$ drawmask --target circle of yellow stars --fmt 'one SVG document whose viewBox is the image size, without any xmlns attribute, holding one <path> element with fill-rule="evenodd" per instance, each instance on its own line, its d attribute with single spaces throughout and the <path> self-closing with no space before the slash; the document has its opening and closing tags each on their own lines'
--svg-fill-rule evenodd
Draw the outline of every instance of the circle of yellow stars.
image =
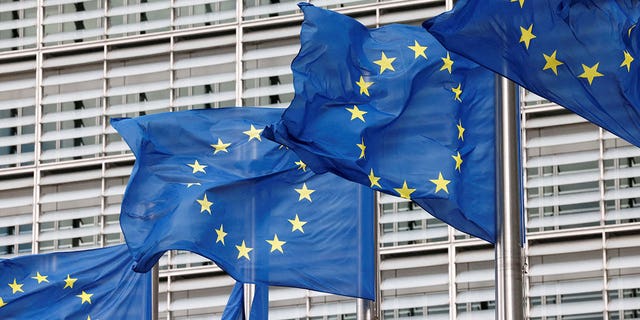
<svg viewBox="0 0 640 320">
<path fill-rule="evenodd" d="M 237 254 L 236 258 L 239 260 L 251 260 L 251 255 L 255 248 L 250 246 L 246 240 L 241 240 L 240 243 L 234 244 Z M 282 240 L 278 234 L 274 233 L 273 238 L 264 240 L 270 247 L 270 253 L 278 252 L 284 255 L 286 241 Z M 218 137 L 216 143 L 209 144 L 213 149 L 214 156 L 220 153 L 229 153 L 233 143 L 227 141 L 222 137 Z M 305 182 L 298 188 L 293 188 L 298 196 L 298 201 L 312 202 L 312 194 L 317 190 L 309 188 Z M 199 208 L 200 213 L 207 213 L 212 216 L 212 207 L 215 203 L 210 200 L 209 195 L 205 192 L 202 197 L 195 200 Z M 304 226 L 309 222 L 304 220 L 297 214 L 290 219 L 286 219 L 291 226 L 291 232 L 304 234 Z M 256 128 L 255 124 L 250 124 L 248 130 L 241 132 L 248 137 L 246 141 L 250 142 L 254 140 L 258 142 L 262 142 L 261 135 L 264 129 Z M 230 233 L 222 223 L 218 228 L 214 228 L 215 236 L 215 243 L 226 247 L 225 239 Z M 202 163 L 199 159 L 195 159 L 192 163 L 185 164 L 190 167 L 192 175 L 206 174 L 207 165 Z M 351 114 L 351 119 L 365 122 L 364 116 L 367 112 L 360 109 L 355 105 L 351 108 L 346 108 Z M 382 55 L 380 62 L 382 73 L 386 70 L 395 71 L 391 64 L 395 59 Z M 307 165 L 302 160 L 295 161 L 296 168 L 306 173 Z M 84 292 L 77 296 L 82 299 L 82 303 L 90 303 L 91 294 Z M 363 85 L 362 90 L 362 94 L 368 94 L 368 87 L 373 83 L 368 83 L 361 79 Z M 202 184 L 195 182 L 183 183 L 187 188 Z M 72 287 L 75 279 L 68 279 L 68 286 Z"/>
<path fill-rule="evenodd" d="M 389 52 L 380 51 L 380 59 L 374 60 L 373 63 L 379 66 L 379 75 L 396 71 L 393 64 L 398 57 L 389 56 Z M 434 193 L 442 192 L 449 193 L 448 186 L 451 181 L 444 178 L 443 173 L 438 171 L 438 176 L 428 181 L 434 184 Z M 350 121 L 358 120 L 362 123 L 366 123 L 366 115 L 368 111 L 357 105 L 344 108 L 349 112 L 350 117 Z M 359 79 L 355 84 L 359 87 L 359 95 L 370 96 L 371 94 L 370 90 L 376 83 L 366 78 L 362 74 Z M 414 40 L 412 45 L 406 47 L 413 51 L 413 55 L 414 59 L 428 59 L 426 51 L 428 47 L 420 44 L 418 40 Z M 454 61 L 448 51 L 445 56 L 441 57 L 442 64 L 439 71 L 445 71 L 452 75 L 453 71 Z M 392 188 L 401 197 L 407 199 L 411 199 L 411 194 L 417 190 L 408 186 L 406 179 L 400 188 Z M 380 182 L 381 177 L 376 174 L 373 168 L 370 168 L 368 176 L 371 188 L 383 189 Z M 453 100 L 461 102 L 463 93 L 462 83 L 458 83 L 456 87 L 450 87 L 450 90 L 453 94 Z M 362 159 L 366 158 L 366 146 L 364 137 L 361 137 L 360 142 L 355 145 L 359 151 L 358 159 Z M 462 155 L 457 151 L 452 157 L 456 171 L 461 172 L 463 161 Z M 460 142 L 464 141 L 465 129 L 460 119 L 456 125 L 457 133 L 457 137 Z M 530 42 L 535 36 L 531 33 L 529 38 L 525 35 L 522 40 L 528 46 Z M 297 230 L 303 232 L 301 225 L 295 224 L 292 231 Z M 293 225 L 298 218 L 296 215 L 296 220 L 289 220 Z M 520 0 L 522 6 L 525 0 Z M 527 30 L 531 31 L 532 26 Z"/>
</svg>

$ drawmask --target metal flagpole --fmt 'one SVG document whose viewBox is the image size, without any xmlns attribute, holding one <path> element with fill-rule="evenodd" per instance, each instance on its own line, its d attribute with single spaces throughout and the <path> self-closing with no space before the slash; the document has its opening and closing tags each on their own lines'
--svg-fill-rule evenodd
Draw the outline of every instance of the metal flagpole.
<svg viewBox="0 0 640 320">
<path fill-rule="evenodd" d="M 250 283 L 245 283 L 244 285 L 243 283 L 244 291 L 244 311 L 246 319 L 250 319 L 250 316 L 253 298 L 255 291 L 255 285 Z"/>
<path fill-rule="evenodd" d="M 158 320 L 159 298 L 158 300 L 159 292 L 159 268 L 157 262 L 151 270 L 152 275 L 151 276 L 152 285 L 151 289 L 152 293 L 151 298 L 152 314 L 152 320 Z"/>
<path fill-rule="evenodd" d="M 506 78 L 496 75 L 497 102 L 496 107 L 496 131 L 498 176 L 497 183 L 497 239 L 495 248 L 496 266 L 495 284 L 496 288 L 496 320 L 519 320 L 524 319 L 524 306 L 522 280 L 523 271 L 522 260 L 520 219 L 521 201 L 520 185 L 518 127 L 519 107 L 516 103 L 517 93 L 515 84 Z"/>
<path fill-rule="evenodd" d="M 380 319 L 380 275 L 379 238 L 379 228 L 378 224 L 379 214 L 379 210 L 378 199 L 379 193 L 376 191 L 374 195 L 374 210 L 373 229 L 374 240 L 373 238 L 374 246 L 374 267 L 375 283 L 376 301 L 372 301 L 359 298 L 357 299 L 356 320 L 376 320 Z"/>
</svg>

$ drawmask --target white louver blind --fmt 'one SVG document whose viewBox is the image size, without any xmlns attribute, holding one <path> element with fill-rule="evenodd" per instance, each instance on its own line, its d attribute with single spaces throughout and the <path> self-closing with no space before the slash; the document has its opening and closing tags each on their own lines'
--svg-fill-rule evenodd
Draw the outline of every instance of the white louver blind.
<svg viewBox="0 0 640 320">
<path fill-rule="evenodd" d="M 107 13 L 109 24 L 107 31 L 109 37 L 127 36 L 152 32 L 165 31 L 170 30 L 171 24 L 171 2 L 167 1 L 158 1 L 128 0 L 129 1 L 116 2 L 110 7 Z"/>
<path fill-rule="evenodd" d="M 26 49 L 35 47 L 37 40 L 36 36 L 37 10 L 37 0 L 27 0 L 25 1 L 4 1 L 0 3 L 0 51 Z"/>
<path fill-rule="evenodd" d="M 44 251 L 60 249 L 69 249 L 83 247 L 92 247 L 98 244 L 101 231 L 101 222 L 99 218 L 102 211 L 102 192 L 101 171 L 100 167 L 89 167 L 87 168 L 76 168 L 73 172 L 61 171 L 43 172 L 41 179 L 40 207 L 41 211 L 39 241 L 40 250 Z"/>
<path fill-rule="evenodd" d="M 33 210 L 33 186 L 34 180 L 32 174 L 22 174 L 2 178 L 0 184 L 0 255 L 9 257 L 21 253 L 31 253 Z"/>
<path fill-rule="evenodd" d="M 223 23 L 232 22 L 236 20 L 236 1 L 232 0 L 175 0 L 174 5 L 176 15 L 174 23 L 180 29 L 184 28 L 197 27 L 208 25 L 213 25 Z"/>
<path fill-rule="evenodd" d="M 43 42 L 47 45 L 54 45 L 100 39 L 104 37 L 104 22 L 103 18 L 104 14 L 104 1 L 97 0 L 81 1 L 54 0 L 52 1 L 44 1 L 44 17 L 43 21 L 44 31 Z"/>
<path fill-rule="evenodd" d="M 36 85 L 35 76 L 35 56 L 25 60 L 3 63 L 0 69 L 0 168 L 30 164 L 34 163 L 35 123 L 35 89 Z"/>
<path fill-rule="evenodd" d="M 449 278 L 448 265 L 449 261 L 447 252 L 431 253 L 427 256 L 401 257 L 384 257 L 380 265 L 382 298 L 381 305 L 382 311 L 386 318 L 401 318 L 412 315 L 430 318 L 436 316 L 445 316 L 449 314 Z"/>
<path fill-rule="evenodd" d="M 102 102 L 104 78 L 102 56 L 101 52 L 94 52 L 75 56 L 51 57 L 50 65 L 55 66 L 44 70 L 42 84 L 42 130 L 41 143 L 42 149 L 41 158 L 43 162 L 48 162 L 98 156 L 102 151 L 102 137 L 103 133 L 102 122 Z M 80 59 L 86 64 L 69 66 L 76 59 Z"/>
<path fill-rule="evenodd" d="M 381 195 L 382 209 L 382 214 L 379 221 L 382 226 L 382 233 L 380 237 L 380 241 L 384 247 L 399 246 L 438 241 L 443 241 L 448 239 L 448 229 L 447 225 L 436 219 L 414 203 L 395 197 L 387 195 Z"/>
<path fill-rule="evenodd" d="M 600 170 L 599 128 L 573 115 L 560 110 L 555 112 L 532 114 L 525 123 L 527 144 L 526 142 L 527 198 L 526 206 L 527 212 L 527 226 L 529 231 L 539 231 L 551 228 L 572 228 L 599 224 L 601 219 L 600 208 L 600 188 L 599 184 Z"/>
<path fill-rule="evenodd" d="M 133 117 L 153 113 L 170 111 L 170 52 L 169 43 L 161 43 L 126 47 L 113 47 L 107 52 L 106 95 L 107 107 L 106 112 L 107 120 L 113 117 Z M 128 151 L 129 149 L 112 127 L 107 125 L 106 150 L 107 154 L 115 154 Z"/>
<path fill-rule="evenodd" d="M 211 48 L 204 48 L 176 53 L 174 59 L 174 79 L 173 86 L 175 91 L 174 106 L 180 109 L 193 108 L 207 108 L 225 106 L 234 106 L 236 95 L 235 89 L 236 79 L 235 67 L 236 63 L 235 52 L 235 45 L 229 45 Z M 198 42 L 212 42 L 205 39 L 186 40 L 179 44 L 184 47 L 192 47 L 197 46 Z"/>
<path fill-rule="evenodd" d="M 286 107 L 293 97 L 293 79 L 290 68 L 291 62 L 299 50 L 300 46 L 297 38 L 300 28 L 299 24 L 294 24 L 276 29 L 272 28 L 265 30 L 257 30 L 253 32 L 245 32 L 244 37 L 243 72 L 242 76 L 243 86 L 242 96 L 244 105 Z"/>
<path fill-rule="evenodd" d="M 530 314 L 532 318 L 574 316 L 589 318 L 590 315 L 604 310 L 603 290 L 604 284 L 602 277 L 603 264 L 602 257 L 602 240 L 599 235 L 591 239 L 568 240 L 561 242 L 548 242 L 532 243 L 529 249 L 529 297 L 531 305 Z"/>
<path fill-rule="evenodd" d="M 494 292 L 495 272 L 494 274 L 495 263 L 494 250 L 486 248 L 459 248 L 456 254 L 456 273 L 455 277 L 456 287 L 456 299 L 457 319 L 493 319 L 495 312 L 495 295 L 490 293 Z"/>
</svg>

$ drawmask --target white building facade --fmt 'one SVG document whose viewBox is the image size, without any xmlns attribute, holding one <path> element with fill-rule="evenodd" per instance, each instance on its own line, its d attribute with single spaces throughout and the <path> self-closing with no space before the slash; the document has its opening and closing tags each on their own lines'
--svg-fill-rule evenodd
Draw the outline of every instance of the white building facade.
<svg viewBox="0 0 640 320">
<path fill-rule="evenodd" d="M 109 118 L 202 108 L 233 106 L 286 107 L 293 96 L 292 75 L 289 67 L 299 48 L 298 36 L 302 17 L 293 0 L 95 0 L 0 0 L 0 259 L 26 254 L 107 246 L 124 242 L 118 223 L 120 204 L 135 157 L 109 124 Z M 522 147 L 527 239 L 525 289 L 527 318 L 540 320 L 581 319 L 640 319 L 640 150 L 556 105 L 535 96 L 522 93 Z M 494 319 L 494 254 L 492 246 L 453 230 L 410 202 L 384 195 L 379 197 L 379 221 L 381 312 L 384 319 Z M 234 282 L 218 268 L 198 255 L 172 251 L 160 260 L 160 319 L 219 319 Z M 341 0 L 324 0 L 311 2 L 350 15 L 370 27 L 394 23 L 416 24 L 451 7 L 453 0 Z M 355 319 L 355 299 L 290 288 L 271 288 L 270 319 Z"/>
</svg>

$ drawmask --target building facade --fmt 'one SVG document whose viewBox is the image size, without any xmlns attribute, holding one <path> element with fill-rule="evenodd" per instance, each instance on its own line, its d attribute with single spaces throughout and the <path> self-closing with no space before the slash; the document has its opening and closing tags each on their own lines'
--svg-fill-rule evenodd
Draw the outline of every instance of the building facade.
<svg viewBox="0 0 640 320">
<path fill-rule="evenodd" d="M 22 0 L 0 0 L 0 259 L 26 254 L 107 246 L 124 242 L 118 223 L 120 204 L 135 157 L 109 124 L 109 118 L 200 108 L 231 106 L 286 107 L 293 95 L 290 65 L 299 48 L 298 36 L 302 19 L 294 1 L 264 0 Z M 531 320 L 590 319 L 640 319 L 640 150 L 558 106 L 523 91 L 521 132 L 527 240 L 525 250 L 525 304 L 527 316 Z M 494 254 L 492 246 L 451 229 L 411 203 L 391 196 L 379 195 L 380 300 L 382 319 L 494 319 Z M 170 252 L 160 260 L 160 319 L 219 319 L 234 282 L 218 268 L 199 256 L 184 252 Z M 311 3 L 345 13 L 372 27 L 393 23 L 417 24 L 451 7 L 453 0 L 320 0 Z M 355 319 L 356 300 L 292 288 L 271 288 L 270 319 Z"/>
</svg>

